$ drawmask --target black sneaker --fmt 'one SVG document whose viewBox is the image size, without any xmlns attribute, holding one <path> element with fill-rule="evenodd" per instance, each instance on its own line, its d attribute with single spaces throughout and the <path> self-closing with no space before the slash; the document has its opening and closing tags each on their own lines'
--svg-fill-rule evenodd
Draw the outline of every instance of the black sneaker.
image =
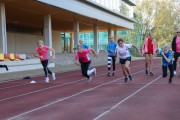
<svg viewBox="0 0 180 120">
<path fill-rule="evenodd" d="M 111 76 L 111 74 L 112 73 L 108 72 L 107 76 Z"/>
<path fill-rule="evenodd" d="M 129 80 L 132 81 L 133 79 L 131 75 L 129 75 Z"/>
<path fill-rule="evenodd" d="M 124 83 L 127 83 L 128 79 L 129 78 L 125 78 L 124 81 Z"/>
<path fill-rule="evenodd" d="M 145 70 L 146 75 L 148 75 L 148 70 Z"/>
<path fill-rule="evenodd" d="M 6 69 L 7 72 L 9 70 L 7 66 L 8 65 L 4 65 L 4 66 Z"/>
<path fill-rule="evenodd" d="M 172 78 L 170 78 L 169 81 L 169 83 L 172 83 Z"/>
<path fill-rule="evenodd" d="M 116 74 L 113 72 L 112 75 L 113 76 Z"/>
<path fill-rule="evenodd" d="M 149 76 L 153 76 L 153 73 L 151 72 L 150 71 Z"/>
</svg>

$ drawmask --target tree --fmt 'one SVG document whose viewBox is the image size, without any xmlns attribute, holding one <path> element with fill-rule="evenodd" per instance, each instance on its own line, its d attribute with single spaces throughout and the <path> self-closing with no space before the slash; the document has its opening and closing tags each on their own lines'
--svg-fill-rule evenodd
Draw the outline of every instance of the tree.
<svg viewBox="0 0 180 120">
<path fill-rule="evenodd" d="M 157 1 L 156 7 L 157 7 L 155 15 L 155 17 L 153 25 L 153 30 L 154 36 L 159 44 L 159 46 L 161 46 L 166 43 L 169 44 L 171 44 L 173 36 L 174 36 L 175 30 L 175 24 L 174 20 L 175 20 L 174 4 L 174 0 L 163 0 L 161 1 Z"/>
<path fill-rule="evenodd" d="M 139 5 L 135 8 L 135 12 L 137 16 L 142 18 L 142 29 L 143 41 L 149 31 L 152 31 L 154 35 L 154 37 L 157 41 L 159 45 L 160 46 L 161 46 L 166 43 L 171 44 L 171 42 L 177 28 L 177 24 L 179 24 L 180 22 L 180 18 L 179 16 L 180 8 L 174 5 L 178 4 L 174 1 L 176 0 L 142 0 L 141 4 Z"/>
<path fill-rule="evenodd" d="M 142 28 L 140 30 L 142 35 L 142 39 L 144 40 L 147 34 L 153 27 L 153 20 L 154 22 L 156 8 L 155 7 L 156 1 L 152 0 L 144 0 L 139 4 L 141 5 L 136 6 L 135 9 L 135 13 L 137 17 L 137 18 L 141 19 L 141 26 Z"/>
</svg>

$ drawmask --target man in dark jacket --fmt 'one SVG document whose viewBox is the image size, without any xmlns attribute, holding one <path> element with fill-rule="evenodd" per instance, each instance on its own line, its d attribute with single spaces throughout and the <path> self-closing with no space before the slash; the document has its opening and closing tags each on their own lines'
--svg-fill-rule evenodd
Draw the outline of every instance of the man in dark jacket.
<svg viewBox="0 0 180 120">
<path fill-rule="evenodd" d="M 174 75 L 176 75 L 176 70 L 178 57 L 180 56 L 180 29 L 178 30 L 177 31 L 177 36 L 174 37 L 172 43 L 172 50 L 174 53 L 174 59 L 173 63 L 174 71 Z"/>
</svg>

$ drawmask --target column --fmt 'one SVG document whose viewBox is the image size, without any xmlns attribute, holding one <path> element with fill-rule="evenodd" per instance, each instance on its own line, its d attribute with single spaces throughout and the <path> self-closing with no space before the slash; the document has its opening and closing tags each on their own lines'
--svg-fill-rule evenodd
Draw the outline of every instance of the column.
<svg viewBox="0 0 180 120">
<path fill-rule="evenodd" d="M 117 30 L 114 30 L 114 39 L 116 42 L 118 38 L 117 37 Z"/>
<path fill-rule="evenodd" d="M 78 45 L 79 37 L 79 22 L 75 21 L 77 22 L 74 22 L 74 46 L 77 46 Z"/>
<path fill-rule="evenodd" d="M 0 48 L 0 52 L 3 53 L 7 53 L 7 38 L 6 23 L 6 19 L 5 8 L 5 4 L 4 3 L 0 3 L 0 46 L 1 44 Z"/>
<path fill-rule="evenodd" d="M 108 39 L 109 41 L 109 37 L 111 36 L 111 28 L 108 28 Z"/>
<path fill-rule="evenodd" d="M 45 45 L 50 46 L 48 47 L 52 48 L 52 32 L 51 19 L 51 15 L 44 15 L 44 37 Z M 52 55 L 52 52 L 50 52 L 50 55 Z"/>
<path fill-rule="evenodd" d="M 98 26 L 96 25 L 93 26 L 94 40 L 94 50 L 97 54 L 99 52 L 98 47 Z"/>
<path fill-rule="evenodd" d="M 73 47 L 74 49 L 74 42 L 73 38 L 74 34 L 72 33 L 70 33 L 70 53 L 73 53 L 74 52 Z"/>
</svg>

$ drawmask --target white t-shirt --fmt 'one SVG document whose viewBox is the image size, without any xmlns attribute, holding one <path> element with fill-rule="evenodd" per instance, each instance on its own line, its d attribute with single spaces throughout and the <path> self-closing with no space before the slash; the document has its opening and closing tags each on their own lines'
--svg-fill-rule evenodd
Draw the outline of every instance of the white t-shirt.
<svg viewBox="0 0 180 120">
<path fill-rule="evenodd" d="M 119 54 L 119 58 L 123 59 L 127 59 L 126 58 L 131 56 L 131 55 L 128 49 L 132 47 L 132 44 L 123 44 L 123 47 L 118 47 L 120 46 L 115 47 L 117 48 L 117 53 Z"/>
</svg>

